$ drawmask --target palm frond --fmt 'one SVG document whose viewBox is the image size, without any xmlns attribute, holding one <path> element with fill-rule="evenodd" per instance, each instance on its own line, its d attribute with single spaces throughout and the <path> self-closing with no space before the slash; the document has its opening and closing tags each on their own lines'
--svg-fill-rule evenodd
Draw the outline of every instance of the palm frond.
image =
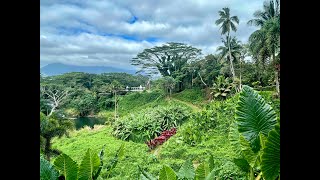
<svg viewBox="0 0 320 180">
<path fill-rule="evenodd" d="M 239 24 L 239 18 L 236 16 L 232 16 L 230 19 L 238 24 Z"/>
</svg>

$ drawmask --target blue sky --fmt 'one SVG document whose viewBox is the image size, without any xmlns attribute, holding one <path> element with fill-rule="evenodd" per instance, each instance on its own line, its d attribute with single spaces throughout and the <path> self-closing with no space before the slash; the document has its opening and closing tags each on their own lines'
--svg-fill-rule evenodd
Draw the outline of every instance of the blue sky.
<svg viewBox="0 0 320 180">
<path fill-rule="evenodd" d="M 263 0 L 226 0 L 222 1 L 206 0 L 177 0 L 173 1 L 169 0 L 120 0 L 89 0 L 40 0 L 40 66 L 52 63 L 58 63 L 89 66 L 108 66 L 119 67 L 127 69 L 134 69 L 135 67 L 130 64 L 130 60 L 145 48 L 148 48 L 168 42 L 179 42 L 186 43 L 201 49 L 204 55 L 216 52 L 216 48 L 221 44 L 221 36 L 219 31 L 219 27 L 214 24 L 215 20 L 219 18 L 218 11 L 225 7 L 230 7 L 232 15 L 237 15 L 240 20 L 237 32 L 233 34 L 244 43 L 247 42 L 249 35 L 257 28 L 246 25 L 246 21 L 252 19 L 254 11 L 262 8 Z"/>
</svg>

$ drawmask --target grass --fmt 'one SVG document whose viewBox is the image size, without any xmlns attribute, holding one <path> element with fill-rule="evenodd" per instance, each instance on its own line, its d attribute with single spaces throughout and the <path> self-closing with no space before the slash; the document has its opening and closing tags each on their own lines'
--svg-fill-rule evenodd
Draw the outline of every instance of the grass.
<svg viewBox="0 0 320 180">
<path fill-rule="evenodd" d="M 187 89 L 183 91 L 172 95 L 173 98 L 183 101 L 193 103 L 191 104 L 195 105 L 199 107 L 199 106 L 203 106 L 205 101 L 205 94 L 204 90 L 202 90 L 198 88 L 193 88 L 195 89 Z"/>
<path fill-rule="evenodd" d="M 80 164 L 83 156 L 88 148 L 90 148 L 94 151 L 98 153 L 104 145 L 106 145 L 105 152 L 104 161 L 106 165 L 115 154 L 116 151 L 120 146 L 123 142 L 125 145 L 125 151 L 124 158 L 120 160 L 112 175 L 113 175 L 113 179 L 134 179 L 140 175 L 138 171 L 138 164 L 143 166 L 148 160 L 149 155 L 148 151 L 148 147 L 144 144 L 129 142 L 122 141 L 117 139 L 111 135 L 112 129 L 110 126 L 95 126 L 95 128 L 91 130 L 88 128 L 84 128 L 78 131 L 75 131 L 71 133 L 69 138 L 65 137 L 58 139 L 57 138 L 53 140 L 53 147 L 58 149 L 62 151 L 73 159 L 79 164 Z"/>
<path fill-rule="evenodd" d="M 149 151 L 147 145 L 143 143 L 136 143 L 129 141 L 122 141 L 112 136 L 112 127 L 107 125 L 101 126 L 95 126 L 95 129 L 85 128 L 71 133 L 69 138 L 65 137 L 53 139 L 53 147 L 61 150 L 79 163 L 81 162 L 82 157 L 87 149 L 90 148 L 98 153 L 104 144 L 106 144 L 105 161 L 105 165 L 109 162 L 123 142 L 125 146 L 124 158 L 120 160 L 112 175 L 112 179 L 139 179 L 140 173 L 138 169 L 138 164 L 156 177 L 163 165 L 170 165 L 176 172 L 187 159 L 192 159 L 194 166 L 197 166 L 212 154 L 215 160 L 215 167 L 217 171 L 217 176 L 223 179 L 246 179 L 246 173 L 242 172 L 233 162 L 233 159 L 237 157 L 228 139 L 228 130 L 230 123 L 234 118 L 234 113 L 238 95 L 237 95 L 225 101 L 214 101 L 206 107 L 213 109 L 219 125 L 215 129 L 204 133 L 208 134 L 207 139 L 193 146 L 184 143 L 182 139 L 182 132 L 183 127 L 194 122 L 190 119 L 179 128 L 176 135 L 173 136 L 157 149 L 153 151 Z M 191 98 L 187 98 L 183 95 L 175 95 L 173 99 L 173 102 L 159 95 L 157 99 L 155 94 L 140 93 L 138 94 L 131 94 L 127 97 L 123 97 L 120 106 L 122 106 L 121 113 L 126 114 L 133 112 L 137 113 L 143 108 L 157 106 L 165 106 L 171 103 L 179 103 L 185 106 L 189 106 L 191 112 L 199 110 L 192 106 L 195 103 L 190 104 Z M 279 113 L 279 100 L 272 98 L 272 92 L 259 92 L 275 110 Z M 174 101 L 176 97 L 180 101 Z"/>
</svg>

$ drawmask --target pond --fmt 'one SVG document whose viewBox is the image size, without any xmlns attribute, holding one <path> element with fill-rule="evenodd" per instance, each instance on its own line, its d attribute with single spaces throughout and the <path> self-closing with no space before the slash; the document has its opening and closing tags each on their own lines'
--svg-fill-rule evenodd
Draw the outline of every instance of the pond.
<svg viewBox="0 0 320 180">
<path fill-rule="evenodd" d="M 84 127 L 84 126 L 88 126 L 92 128 L 97 124 L 98 125 L 103 125 L 105 121 L 104 119 L 95 117 L 80 117 L 74 120 L 75 122 L 75 126 L 76 130 L 78 130 Z"/>
</svg>

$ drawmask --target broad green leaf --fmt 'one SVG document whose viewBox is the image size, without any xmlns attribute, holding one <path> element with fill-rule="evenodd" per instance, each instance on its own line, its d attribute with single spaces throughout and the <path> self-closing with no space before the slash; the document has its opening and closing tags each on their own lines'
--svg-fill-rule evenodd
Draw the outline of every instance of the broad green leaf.
<svg viewBox="0 0 320 180">
<path fill-rule="evenodd" d="M 238 125 L 238 129 L 240 133 L 244 136 L 246 140 L 248 140 L 253 151 L 254 152 L 258 152 L 261 146 L 260 141 L 260 134 L 267 136 L 268 134 L 274 127 L 277 122 L 276 113 L 268 103 L 266 103 L 264 99 L 255 91 L 251 87 L 244 85 L 240 94 L 238 105 L 236 109 L 236 120 Z"/>
<path fill-rule="evenodd" d="M 93 178 L 94 180 L 97 179 L 100 174 L 103 167 L 103 159 L 105 147 L 107 145 L 104 145 L 101 150 L 99 154 L 100 163 L 99 167 L 97 171 L 93 176 Z"/>
<path fill-rule="evenodd" d="M 203 180 L 208 176 L 210 172 L 210 168 L 208 163 L 204 162 L 205 163 L 202 163 L 197 167 L 196 172 L 196 180 Z"/>
<path fill-rule="evenodd" d="M 233 159 L 233 161 L 241 170 L 245 172 L 249 172 L 250 168 L 250 166 L 247 161 L 248 160 L 242 159 Z"/>
<path fill-rule="evenodd" d="M 222 93 L 221 96 L 227 96 L 227 93 Z"/>
<path fill-rule="evenodd" d="M 255 166 L 259 160 L 259 153 L 254 153 L 251 148 L 249 142 L 242 136 L 240 136 L 240 141 L 242 153 L 245 158 L 251 167 L 255 167 Z"/>
<path fill-rule="evenodd" d="M 187 179 L 193 180 L 195 176 L 195 170 L 193 166 L 193 164 L 191 160 L 187 160 L 181 167 L 178 172 L 177 174 L 179 178 L 184 179 L 184 178 Z"/>
<path fill-rule="evenodd" d="M 78 170 L 78 166 L 76 162 L 72 160 L 69 156 L 63 153 L 63 154 L 60 155 L 55 159 L 54 164 L 57 170 L 59 170 L 61 174 L 65 177 L 66 180 L 76 180 L 77 178 Z"/>
<path fill-rule="evenodd" d="M 113 172 L 112 171 L 116 166 L 121 156 L 122 157 L 124 154 L 124 142 L 117 151 L 116 154 L 106 167 L 107 174 L 109 175 Z"/>
<path fill-rule="evenodd" d="M 59 174 L 49 161 L 48 161 L 42 157 L 40 155 L 40 180 L 57 180 L 59 175 Z"/>
<path fill-rule="evenodd" d="M 172 168 L 168 166 L 164 165 L 162 169 L 160 170 L 159 179 L 160 180 L 176 180 L 177 178 L 176 174 Z"/>
<path fill-rule="evenodd" d="M 276 125 L 274 130 L 270 131 L 267 141 L 266 141 L 261 160 L 261 168 L 263 177 L 267 180 L 272 180 L 276 179 L 276 177 L 280 175 L 280 126 Z"/>
<path fill-rule="evenodd" d="M 84 180 L 93 179 L 93 173 L 99 168 L 100 162 L 98 154 L 94 153 L 91 149 L 88 149 L 82 161 L 80 166 L 78 175 L 79 179 L 80 180 Z"/>
<path fill-rule="evenodd" d="M 230 126 L 229 133 L 229 138 L 230 144 L 231 144 L 233 149 L 236 153 L 236 154 L 240 156 L 241 154 L 241 145 L 239 139 L 239 135 L 238 128 L 236 123 L 232 123 Z"/>
<path fill-rule="evenodd" d="M 215 170 L 213 170 L 206 176 L 205 180 L 214 180 L 215 178 Z"/>
</svg>

